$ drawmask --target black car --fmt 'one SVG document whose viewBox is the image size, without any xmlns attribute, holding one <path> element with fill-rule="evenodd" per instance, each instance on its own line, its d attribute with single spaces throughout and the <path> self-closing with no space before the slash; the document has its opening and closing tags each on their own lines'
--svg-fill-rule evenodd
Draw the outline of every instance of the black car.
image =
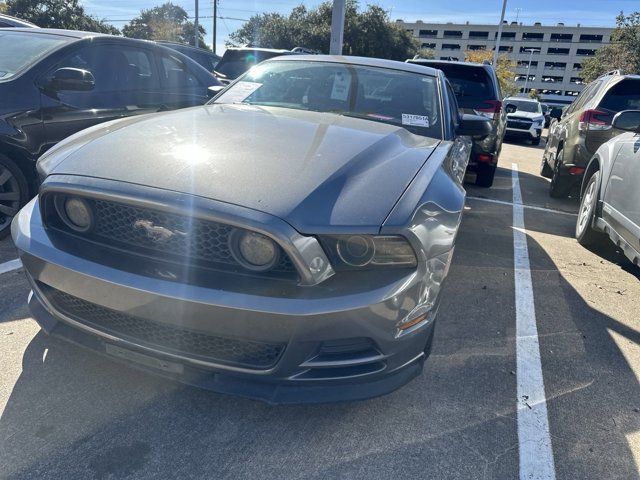
<svg viewBox="0 0 640 480">
<path fill-rule="evenodd" d="M 213 72 L 221 57 L 207 50 L 189 45 L 185 44 L 167 41 L 157 41 L 157 43 L 177 51 L 185 55 L 198 63 L 210 72 Z"/>
<path fill-rule="evenodd" d="M 234 80 L 247 71 L 253 66 L 265 60 L 275 57 L 285 55 L 294 55 L 304 53 L 303 49 L 299 49 L 290 50 L 247 47 L 243 48 L 228 48 L 217 65 L 214 72 L 219 80 L 223 83 L 227 84 Z"/>
<path fill-rule="evenodd" d="M 481 115 L 491 120 L 493 128 L 491 134 L 483 138 L 474 140 L 473 148 L 469 164 L 468 171 L 476 173 L 476 185 L 483 187 L 488 187 L 492 186 L 505 132 L 506 120 L 506 115 L 502 106 L 502 96 L 499 83 L 494 69 L 491 65 L 478 63 L 436 60 L 416 58 L 406 62 L 430 67 L 443 71 L 452 86 L 460 108 L 464 113 Z"/>
<path fill-rule="evenodd" d="M 70 135 L 96 124 L 124 117 L 203 104 L 208 100 L 208 86 L 221 85 L 211 73 L 184 55 L 151 42 L 93 33 L 49 29 L 13 28 L 0 30 L 0 238 L 8 234 L 11 219 L 19 209 L 36 191 L 35 163 L 38 157 L 50 147 Z"/>
</svg>

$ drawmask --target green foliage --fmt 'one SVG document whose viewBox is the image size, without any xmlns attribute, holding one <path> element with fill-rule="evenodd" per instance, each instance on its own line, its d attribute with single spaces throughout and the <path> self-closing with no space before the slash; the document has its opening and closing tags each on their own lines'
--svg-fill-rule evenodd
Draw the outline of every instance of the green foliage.
<svg viewBox="0 0 640 480">
<path fill-rule="evenodd" d="M 0 14 L 6 14 L 8 10 L 7 4 L 5 3 L 0 3 Z"/>
<path fill-rule="evenodd" d="M 183 43 L 195 44 L 195 24 L 188 20 L 188 14 L 183 8 L 170 2 L 167 2 L 159 6 L 150 9 L 142 10 L 139 16 L 135 18 L 123 28 L 123 35 L 127 37 L 150 40 L 162 40 L 173 41 Z M 199 46 L 209 49 L 204 40 L 206 32 L 202 25 L 199 25 Z"/>
<path fill-rule="evenodd" d="M 540 95 L 537 89 L 531 89 L 528 94 L 529 98 L 537 100 L 540 100 Z"/>
<path fill-rule="evenodd" d="M 13 16 L 29 21 L 43 28 L 54 28 L 90 31 L 117 35 L 120 33 L 118 29 L 111 25 L 105 22 L 85 13 L 84 8 L 80 5 L 78 0 L 8 0 L 6 4 L 6 13 Z"/>
<path fill-rule="evenodd" d="M 433 49 L 421 48 L 420 48 L 417 53 L 416 57 L 422 59 L 434 59 L 435 57 L 435 52 Z"/>
<path fill-rule="evenodd" d="M 288 16 L 275 13 L 267 13 L 255 15 L 238 30 L 230 35 L 229 46 L 244 46 L 249 45 L 257 47 L 289 49 L 300 46 L 327 53 L 329 48 L 332 10 L 332 2 L 325 1 L 315 8 L 309 9 L 303 5 L 296 6 Z M 357 0 L 346 0 L 343 54 L 404 60 L 411 58 L 418 52 L 419 44 L 412 34 L 396 24 L 391 22 L 387 11 L 376 5 L 369 5 L 362 11 Z"/>
<path fill-rule="evenodd" d="M 616 27 L 611 36 L 611 43 L 600 48 L 596 53 L 596 55 L 584 61 L 582 76 L 586 82 L 591 82 L 601 75 L 609 71 L 620 69 L 627 73 L 640 73 L 640 12 L 635 12 L 626 16 L 621 12 L 616 19 Z"/>
</svg>

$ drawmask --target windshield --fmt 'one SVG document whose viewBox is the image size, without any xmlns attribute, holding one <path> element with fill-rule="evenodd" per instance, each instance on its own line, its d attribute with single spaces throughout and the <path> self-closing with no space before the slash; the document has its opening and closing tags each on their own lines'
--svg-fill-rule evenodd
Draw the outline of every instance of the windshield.
<svg viewBox="0 0 640 480">
<path fill-rule="evenodd" d="M 226 77 L 230 79 L 235 79 L 257 64 L 263 61 L 284 54 L 280 52 L 274 52 L 250 50 L 227 50 L 220 61 L 216 66 L 216 72 L 221 73 Z"/>
<path fill-rule="evenodd" d="M 0 31 L 0 81 L 8 80 L 40 58 L 44 56 L 50 51 L 69 40 L 59 36 L 35 34 L 19 32 L 10 32 Z"/>
<path fill-rule="evenodd" d="M 401 126 L 415 133 L 425 136 L 442 138 L 438 97 L 435 77 L 410 72 L 381 68 L 337 63 L 310 61 L 277 61 L 260 65 L 252 69 L 238 82 L 216 99 L 214 103 L 240 103 L 333 113 Z"/>
<path fill-rule="evenodd" d="M 518 109 L 516 110 L 522 112 L 537 113 L 542 113 L 541 104 L 537 102 L 523 101 L 508 99 L 506 102 L 507 105 L 513 105 Z"/>
</svg>

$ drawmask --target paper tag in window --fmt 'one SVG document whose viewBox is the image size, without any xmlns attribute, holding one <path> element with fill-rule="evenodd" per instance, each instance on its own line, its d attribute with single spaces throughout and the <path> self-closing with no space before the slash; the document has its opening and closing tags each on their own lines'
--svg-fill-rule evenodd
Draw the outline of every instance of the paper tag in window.
<svg viewBox="0 0 640 480">
<path fill-rule="evenodd" d="M 216 101 L 216 103 L 240 103 L 242 102 L 253 93 L 262 86 L 262 83 L 243 81 L 239 81 L 219 98 Z"/>
<path fill-rule="evenodd" d="M 429 120 L 427 116 L 418 115 L 410 114 L 406 114 L 402 113 L 402 124 L 405 125 L 425 127 L 429 127 Z"/>
<path fill-rule="evenodd" d="M 335 72 L 333 86 L 331 93 L 331 99 L 336 100 L 342 101 L 346 101 L 348 97 L 350 88 L 351 79 L 351 75 L 346 71 L 342 72 Z"/>
</svg>

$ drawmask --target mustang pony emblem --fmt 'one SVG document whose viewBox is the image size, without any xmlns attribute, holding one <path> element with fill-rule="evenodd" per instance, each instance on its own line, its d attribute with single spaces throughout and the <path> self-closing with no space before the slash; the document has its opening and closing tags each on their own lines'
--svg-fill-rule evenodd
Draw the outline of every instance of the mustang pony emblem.
<svg viewBox="0 0 640 480">
<path fill-rule="evenodd" d="M 177 236 L 184 237 L 188 234 L 176 230 L 172 230 L 163 226 L 155 225 L 152 221 L 139 219 L 133 223 L 133 227 L 137 230 L 142 230 L 150 240 L 156 243 L 165 243 Z"/>
</svg>

